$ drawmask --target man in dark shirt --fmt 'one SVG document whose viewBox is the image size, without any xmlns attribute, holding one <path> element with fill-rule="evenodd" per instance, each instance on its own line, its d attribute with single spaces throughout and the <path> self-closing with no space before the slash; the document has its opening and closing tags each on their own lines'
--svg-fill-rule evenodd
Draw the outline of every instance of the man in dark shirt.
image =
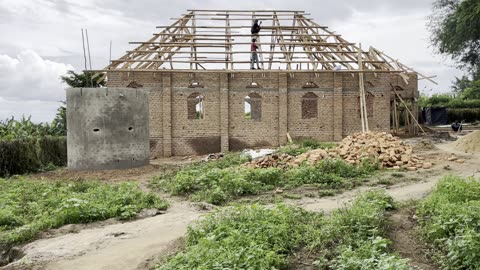
<svg viewBox="0 0 480 270">
<path fill-rule="evenodd" d="M 462 124 L 459 124 L 457 119 L 451 126 L 452 130 L 455 132 L 462 131 Z"/>
<path fill-rule="evenodd" d="M 257 52 L 258 46 L 256 44 L 256 39 L 254 38 L 252 39 L 251 48 L 251 69 L 255 69 L 254 66 L 255 62 L 257 66 L 257 69 L 260 69 L 259 64 L 258 56 Z"/>
<path fill-rule="evenodd" d="M 261 28 L 259 22 L 258 20 L 255 20 L 254 23 L 251 28 L 251 33 L 252 35 L 256 35 L 260 32 Z"/>
</svg>

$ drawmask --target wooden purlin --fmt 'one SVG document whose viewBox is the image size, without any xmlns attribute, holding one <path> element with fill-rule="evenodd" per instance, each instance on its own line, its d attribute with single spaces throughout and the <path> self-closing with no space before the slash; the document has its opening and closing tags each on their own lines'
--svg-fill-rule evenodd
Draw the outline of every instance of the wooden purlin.
<svg viewBox="0 0 480 270">
<path fill-rule="evenodd" d="M 152 52 L 149 54 L 144 55 L 144 54 L 140 55 L 140 58 L 144 59 L 142 58 L 149 57 L 151 54 L 159 52 L 157 50 L 153 50 L 148 47 L 148 43 L 147 44 L 143 44 L 139 46 L 135 49 L 129 53 L 126 54 L 119 59 L 119 61 L 112 61 L 112 63 L 105 68 L 103 69 L 108 70 L 115 69 L 119 67 L 122 63 L 129 63 L 127 62 L 122 62 L 122 60 L 135 60 L 135 56 L 136 54 L 135 50 L 143 50 Z M 148 42 L 154 42 L 158 39 L 161 38 L 161 42 L 165 42 L 171 35 L 167 35 L 163 36 L 163 34 L 170 30 L 172 28 L 184 21 L 185 17 L 183 20 L 179 20 L 175 22 L 161 32 L 155 35 Z M 126 68 L 130 68 L 130 65 L 127 65 Z M 120 68 L 125 68 L 125 65 Z M 142 68 L 146 68 L 144 67 L 139 67 Z"/>
<path fill-rule="evenodd" d="M 227 47 L 225 47 L 225 68 L 228 69 L 229 69 L 229 63 L 231 64 L 230 68 L 233 69 L 234 69 L 234 65 L 232 61 L 233 61 L 233 56 L 232 52 L 233 50 L 233 46 L 231 45 Z M 233 41 L 231 36 L 230 19 L 229 13 L 227 11 L 226 16 L 226 23 L 227 29 L 226 27 L 225 33 L 226 37 L 225 38 L 225 42 L 232 43 Z"/>
<path fill-rule="evenodd" d="M 286 65 L 286 70 L 291 70 L 291 64 L 290 55 L 287 50 L 283 35 L 284 34 L 279 32 L 280 28 L 281 28 L 280 23 L 278 19 L 278 17 L 276 17 L 276 12 L 273 12 L 273 15 L 275 19 L 275 23 L 277 28 L 277 30 L 276 34 L 278 35 L 278 39 L 281 41 L 279 46 L 284 53 L 285 58 L 287 62 Z"/>
<path fill-rule="evenodd" d="M 294 71 L 310 70 L 314 72 L 337 71 L 344 71 L 359 72 L 358 57 L 361 56 L 363 72 L 387 72 L 398 73 L 406 80 L 407 73 L 415 71 L 380 51 L 371 48 L 367 51 L 358 52 L 359 48 L 355 43 L 350 43 L 340 35 L 314 22 L 304 11 L 288 10 L 279 11 L 273 10 L 188 10 L 188 13 L 183 16 L 145 42 L 131 42 L 131 44 L 140 44 L 134 50 L 130 50 L 118 60 L 114 60 L 102 71 L 115 70 L 121 71 L 132 70 L 145 71 L 149 70 L 154 71 L 167 69 L 182 70 L 229 70 L 233 72 L 244 69 L 248 69 L 249 63 L 245 56 L 250 53 L 249 49 L 250 39 L 250 22 L 254 19 L 264 20 L 272 24 L 262 26 L 262 32 L 258 34 L 259 52 L 260 63 L 263 69 L 270 70 L 278 69 L 286 71 Z M 430 77 L 417 73 L 420 79 L 427 79 L 435 83 Z"/>
<path fill-rule="evenodd" d="M 330 61 L 335 60 L 335 58 L 331 56 L 330 51 L 332 49 L 325 46 L 311 46 L 317 50 L 314 53 L 312 49 L 313 54 L 317 60 L 326 61 Z M 303 37 L 303 40 L 309 40 L 309 41 L 313 40 L 313 39 L 312 35 L 316 37 L 316 39 L 320 39 L 321 41 L 325 43 L 325 39 L 319 36 L 318 35 L 318 31 L 311 28 L 304 28 L 305 32 L 306 34 L 307 32 L 307 37 Z M 331 70 L 336 66 L 334 65 L 326 62 L 322 64 L 322 70 Z M 303 24 L 307 25 L 308 23 L 302 16 L 300 20 Z M 322 53 L 324 52 L 328 52 L 330 53 Z M 342 51 L 340 48 L 338 50 Z M 304 46 L 304 50 L 306 46 Z"/>
<path fill-rule="evenodd" d="M 304 46 L 303 48 L 311 62 L 312 62 L 312 68 L 315 72 L 317 70 L 318 66 L 318 62 L 313 62 L 316 60 L 320 60 L 314 54 L 311 47 L 309 46 Z M 303 41 L 307 41 L 307 37 L 306 36 L 302 36 L 301 39 Z M 296 19 L 295 21 L 299 21 L 298 22 L 299 25 L 303 25 L 303 22 L 300 20 Z M 304 30 L 305 29 L 302 29 L 302 34 Z M 309 66 L 307 64 L 307 70 Z"/>
</svg>

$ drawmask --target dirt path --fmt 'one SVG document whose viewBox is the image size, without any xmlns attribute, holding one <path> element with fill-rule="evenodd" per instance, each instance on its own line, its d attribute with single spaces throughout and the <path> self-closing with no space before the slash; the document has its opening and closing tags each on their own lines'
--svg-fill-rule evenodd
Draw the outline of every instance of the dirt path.
<svg viewBox="0 0 480 270">
<path fill-rule="evenodd" d="M 139 269 L 147 260 L 156 255 L 165 252 L 171 242 L 184 235 L 188 224 L 199 217 L 202 213 L 194 209 L 188 202 L 174 202 L 165 214 L 153 217 L 125 223 L 116 224 L 98 228 L 86 229 L 74 234 L 68 234 L 53 238 L 41 239 L 26 245 L 23 249 L 26 256 L 9 267 L 27 264 L 35 265 L 48 263 L 40 269 L 54 270 L 59 269 L 93 270 L 122 269 Z"/>
<path fill-rule="evenodd" d="M 290 200 L 289 203 L 297 205 L 307 210 L 317 212 L 329 212 L 343 206 L 354 198 L 360 193 L 366 191 L 383 189 L 397 201 L 404 201 L 421 199 L 426 196 L 440 179 L 447 175 L 451 174 L 463 176 L 469 176 L 480 177 L 480 154 L 469 154 L 458 151 L 452 148 L 451 144 L 439 144 L 438 148 L 420 153 L 430 162 L 434 162 L 435 166 L 431 169 L 414 172 L 403 172 L 405 179 L 417 179 L 420 181 L 414 182 L 406 182 L 391 186 L 373 186 L 375 187 L 362 186 L 332 197 L 316 198 L 304 197 L 299 200 Z M 444 159 L 452 154 L 450 153 L 454 153 L 460 158 L 465 160 L 464 163 L 451 162 Z"/>
<path fill-rule="evenodd" d="M 435 270 L 440 269 L 434 265 L 428 255 L 428 249 L 422 242 L 418 240 L 418 237 L 415 233 L 415 221 L 413 218 L 413 214 L 407 209 L 401 209 L 394 212 L 388 217 L 389 219 L 388 237 L 392 242 L 392 249 L 404 258 L 410 259 L 410 265 L 423 270 Z"/>
</svg>

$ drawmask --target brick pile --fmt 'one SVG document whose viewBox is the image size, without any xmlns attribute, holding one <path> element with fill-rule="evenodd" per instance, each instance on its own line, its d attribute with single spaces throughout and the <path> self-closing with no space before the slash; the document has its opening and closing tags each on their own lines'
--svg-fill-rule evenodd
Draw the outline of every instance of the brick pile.
<svg viewBox="0 0 480 270">
<path fill-rule="evenodd" d="M 318 149 L 310 151 L 300 155 L 289 163 L 293 166 L 297 166 L 303 162 L 314 164 L 323 159 L 330 158 L 340 158 L 351 164 L 358 164 L 364 159 L 372 158 L 378 160 L 381 167 L 393 168 L 396 169 L 405 168 L 413 171 L 421 168 L 428 169 L 432 167 L 431 163 L 424 162 L 424 158 L 414 155 L 412 146 L 407 145 L 398 138 L 384 132 L 369 132 L 367 133 L 356 133 L 343 139 L 341 143 L 334 149 Z"/>
<path fill-rule="evenodd" d="M 276 167 L 280 168 L 285 169 L 289 167 L 289 162 L 291 161 L 296 157 L 286 154 L 277 154 L 273 153 L 275 154 L 270 154 L 260 158 L 253 160 L 250 162 L 244 164 L 244 166 L 251 168 L 263 168 Z"/>
</svg>

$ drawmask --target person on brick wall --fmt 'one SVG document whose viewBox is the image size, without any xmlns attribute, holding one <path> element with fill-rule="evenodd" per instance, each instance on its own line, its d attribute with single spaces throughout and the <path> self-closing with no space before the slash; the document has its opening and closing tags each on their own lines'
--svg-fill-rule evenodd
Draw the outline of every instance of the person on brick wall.
<svg viewBox="0 0 480 270">
<path fill-rule="evenodd" d="M 256 39 L 254 38 L 252 39 L 251 48 L 251 69 L 255 69 L 254 66 L 255 62 L 257 66 L 257 69 L 260 69 L 259 64 L 258 56 L 257 52 L 258 46 L 256 44 Z"/>
<path fill-rule="evenodd" d="M 259 31 L 260 33 L 261 27 L 261 21 L 259 24 L 259 20 L 255 20 L 254 23 L 251 28 L 251 34 L 254 35 L 258 35 Z"/>
</svg>

